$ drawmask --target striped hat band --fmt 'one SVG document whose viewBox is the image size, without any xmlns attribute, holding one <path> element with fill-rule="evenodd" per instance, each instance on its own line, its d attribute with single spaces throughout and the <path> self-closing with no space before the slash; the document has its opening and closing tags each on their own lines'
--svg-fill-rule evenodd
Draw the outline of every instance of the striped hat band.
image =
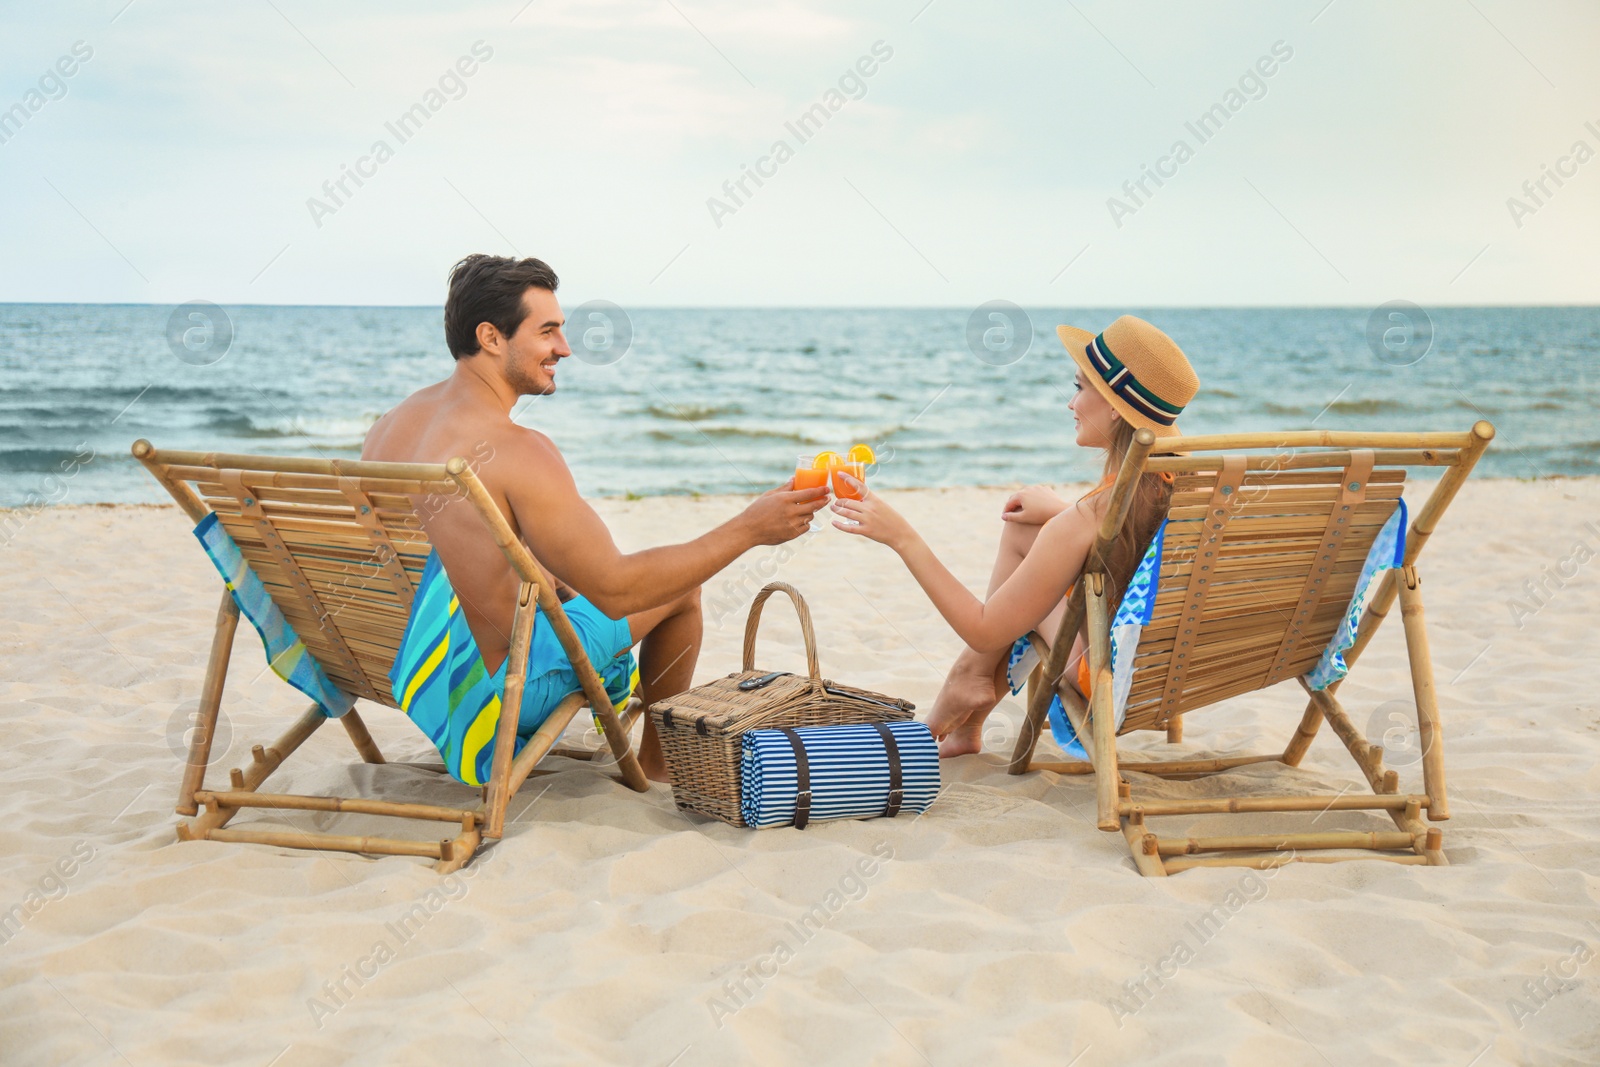
<svg viewBox="0 0 1600 1067">
<path fill-rule="evenodd" d="M 1103 380 L 1120 398 L 1145 417 L 1162 426 L 1173 426 L 1184 407 L 1166 401 L 1142 385 L 1130 370 L 1118 360 L 1107 345 L 1103 333 L 1091 339 L 1085 349 L 1086 355 Z"/>
</svg>

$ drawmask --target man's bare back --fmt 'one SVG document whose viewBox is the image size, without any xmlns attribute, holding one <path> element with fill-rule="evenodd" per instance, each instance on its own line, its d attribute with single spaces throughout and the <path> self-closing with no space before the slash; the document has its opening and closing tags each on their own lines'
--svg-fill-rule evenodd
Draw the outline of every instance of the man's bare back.
<svg viewBox="0 0 1600 1067">
<path fill-rule="evenodd" d="M 612 620 L 627 620 L 632 640 L 645 642 L 641 658 L 642 696 L 648 704 L 688 688 L 700 645 L 699 586 L 754 545 L 785 543 L 808 529 L 813 514 L 826 503 L 826 491 L 783 488 L 761 495 L 738 516 L 691 542 L 621 554 L 603 521 L 580 495 L 560 451 L 545 433 L 513 423 L 509 414 L 520 396 L 554 393 L 558 364 L 570 354 L 552 274 L 539 262 L 469 257 L 453 273 L 445 329 L 457 362 L 450 377 L 413 394 L 377 422 L 366 438 L 361 458 L 380 461 L 442 463 L 457 456 L 465 459 L 564 596 L 581 595 Z M 469 504 L 459 498 L 437 497 L 417 501 L 426 529 L 454 589 L 489 672 L 495 671 L 506 656 L 519 581 Z M 665 771 L 649 726 L 639 757 L 647 772 L 660 779 Z"/>
</svg>

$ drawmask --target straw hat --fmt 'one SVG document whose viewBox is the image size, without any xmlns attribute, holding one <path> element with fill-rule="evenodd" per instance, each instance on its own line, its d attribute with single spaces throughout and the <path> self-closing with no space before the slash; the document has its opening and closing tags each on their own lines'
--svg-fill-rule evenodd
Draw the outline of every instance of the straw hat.
<svg viewBox="0 0 1600 1067">
<path fill-rule="evenodd" d="M 1066 349 L 1083 371 L 1085 379 L 1099 391 L 1123 419 L 1134 426 L 1149 428 L 1159 437 L 1180 436 L 1175 419 L 1198 392 L 1199 379 L 1178 345 L 1157 327 L 1138 318 L 1124 314 L 1098 335 L 1071 326 L 1059 325 L 1056 331 Z"/>
</svg>

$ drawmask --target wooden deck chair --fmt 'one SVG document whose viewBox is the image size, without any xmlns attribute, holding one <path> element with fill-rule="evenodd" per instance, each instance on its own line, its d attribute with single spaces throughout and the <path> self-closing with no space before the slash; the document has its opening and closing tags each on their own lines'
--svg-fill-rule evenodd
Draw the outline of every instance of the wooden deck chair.
<svg viewBox="0 0 1600 1067">
<path fill-rule="evenodd" d="M 489 778 L 475 806 L 450 807 L 357 798 L 262 793 L 260 786 L 328 717 L 315 702 L 272 746 L 254 746 L 250 765 L 232 770 L 229 789 L 207 789 L 204 781 L 240 608 L 224 588 L 176 810 L 195 819 L 179 825 L 178 838 L 257 843 L 307 849 L 431 857 L 442 874 L 468 863 L 483 839 L 502 836 L 507 804 L 581 707 L 593 709 L 608 745 L 592 751 L 558 749 L 559 754 L 590 758 L 609 748 L 627 785 L 642 793 L 649 785 L 628 742 L 628 731 L 643 709 L 634 699 L 619 718 L 543 571 L 463 458 L 437 465 L 387 463 L 158 450 L 142 438 L 132 446 L 132 453 L 166 489 L 195 524 L 214 513 L 328 679 L 348 694 L 398 709 L 388 675 L 406 625 L 416 583 L 432 550 L 419 517 L 451 495 L 465 497 L 522 582 L 512 628 L 503 708 L 519 709 L 537 605 L 575 667 L 582 688 L 560 703 L 513 760 L 518 715 L 500 715 Z M 227 828 L 234 815 L 244 807 L 372 814 L 457 824 L 460 830 L 452 839 L 414 840 Z M 385 762 L 355 708 L 339 718 L 363 761 Z"/>
<path fill-rule="evenodd" d="M 1077 584 L 1052 645 L 1031 678 L 1026 717 L 1008 770 L 1014 775 L 1035 769 L 1096 776 L 1098 828 L 1123 833 L 1141 874 L 1162 875 L 1201 866 L 1274 867 L 1286 862 L 1370 859 L 1443 866 L 1440 831 L 1422 823 L 1449 818 L 1441 730 L 1415 560 L 1495 432 L 1488 422 L 1479 422 L 1467 433 L 1287 432 L 1162 439 L 1160 456 L 1150 457 L 1155 436 L 1141 429 L 1120 470 L 1083 577 Z M 1369 599 L 1345 661 L 1352 666 L 1399 595 L 1417 716 L 1423 789 L 1420 793 L 1400 793 L 1397 772 L 1384 768 L 1382 747 L 1367 742 L 1335 695 L 1337 683 L 1314 693 L 1305 680 L 1351 605 L 1356 579 L 1382 525 L 1395 509 L 1409 464 L 1447 468 L 1420 509 L 1413 509 L 1401 567 L 1386 571 Z M 1174 483 L 1151 619 L 1139 636 L 1124 721 L 1116 728 L 1104 555 L 1128 513 L 1136 478 L 1145 471 L 1172 472 Z M 1301 721 L 1281 754 L 1141 762 L 1119 760 L 1115 735 L 1135 730 L 1165 731 L 1169 742 L 1181 741 L 1184 717 L 1208 705 L 1296 678 L 1310 697 Z M 1122 774 L 1129 770 L 1184 781 L 1259 762 L 1298 766 L 1324 719 L 1348 748 L 1372 793 L 1300 796 L 1231 796 L 1188 799 L 1140 799 Z M 1313 832 L 1201 837 L 1156 835 L 1146 821 L 1163 815 L 1385 810 L 1397 825 L 1394 832 Z M 1036 762 L 1031 758 L 1054 694 L 1058 694 L 1090 761 Z M 1085 630 L 1091 681 L 1089 707 L 1061 676 L 1079 630 Z"/>
</svg>

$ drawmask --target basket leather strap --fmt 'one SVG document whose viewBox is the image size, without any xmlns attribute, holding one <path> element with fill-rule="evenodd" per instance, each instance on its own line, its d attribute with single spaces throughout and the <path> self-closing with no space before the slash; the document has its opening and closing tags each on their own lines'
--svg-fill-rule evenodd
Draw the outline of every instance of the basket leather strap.
<svg viewBox="0 0 1600 1067">
<path fill-rule="evenodd" d="M 889 788 L 888 801 L 883 817 L 895 817 L 900 809 L 903 797 L 903 782 L 901 758 L 897 743 L 891 730 L 881 722 L 871 723 L 883 740 L 889 767 Z"/>
<path fill-rule="evenodd" d="M 795 815 L 793 824 L 796 829 L 804 829 L 808 823 L 811 803 L 811 791 L 808 758 L 802 741 L 793 728 L 785 727 L 781 730 L 792 746 L 796 760 L 797 788 Z"/>
</svg>

